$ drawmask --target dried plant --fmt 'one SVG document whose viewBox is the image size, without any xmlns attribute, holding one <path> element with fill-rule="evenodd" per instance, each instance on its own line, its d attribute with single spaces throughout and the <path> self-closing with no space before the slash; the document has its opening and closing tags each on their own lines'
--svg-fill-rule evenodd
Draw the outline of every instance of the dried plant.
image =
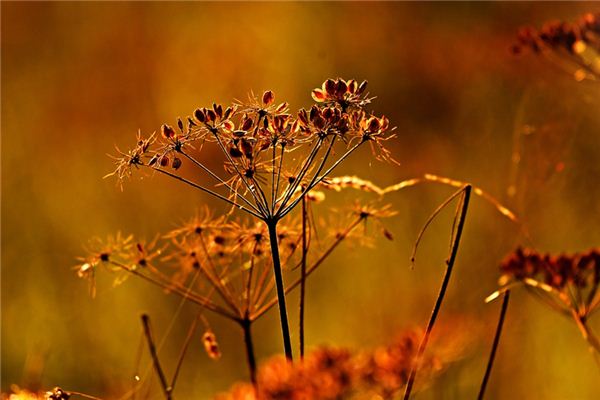
<svg viewBox="0 0 600 400">
<path fill-rule="evenodd" d="M 584 337 L 594 351 L 600 355 L 600 343 L 590 328 L 588 322 L 591 315 L 600 307 L 600 294 L 598 290 L 600 283 L 600 250 L 592 249 L 583 253 L 554 255 L 546 254 L 541 254 L 534 250 L 519 248 L 502 262 L 500 267 L 502 275 L 499 281 L 501 288 L 488 297 L 485 301 L 491 301 L 517 285 L 523 285 L 549 306 L 563 315 L 573 319 Z"/>
<path fill-rule="evenodd" d="M 345 348 L 321 347 L 314 350 L 307 355 L 302 363 L 291 365 L 279 356 L 265 362 L 261 367 L 258 374 L 258 390 L 252 385 L 241 383 L 235 385 L 230 392 L 216 396 L 217 400 L 258 399 L 270 400 L 277 399 L 303 399 L 382 398 L 391 399 L 406 385 L 410 371 L 417 353 L 421 331 L 406 331 L 397 337 L 390 345 L 378 347 L 374 349 L 357 351 Z M 426 387 L 438 375 L 444 371 L 452 364 L 465 356 L 467 343 L 473 340 L 466 336 L 466 330 L 452 329 L 445 325 L 441 330 L 445 333 L 439 337 L 422 361 L 423 378 L 420 382 L 420 388 Z"/>
<path fill-rule="evenodd" d="M 138 134 L 136 147 L 126 152 L 120 152 L 116 159 L 116 170 L 108 176 L 116 176 L 120 184 L 132 175 L 132 170 L 142 168 L 171 177 L 215 197 L 260 220 L 266 225 L 269 234 L 285 355 L 292 360 L 292 354 L 280 252 L 277 239 L 280 221 L 288 214 L 341 163 L 360 147 L 368 142 L 377 160 L 394 161 L 389 152 L 384 146 L 385 142 L 394 137 L 387 118 L 366 113 L 365 108 L 372 100 L 366 92 L 367 82 L 339 79 L 327 79 L 319 89 L 313 90 L 312 96 L 316 103 L 309 110 L 301 109 L 295 116 L 289 113 L 286 101 L 276 105 L 273 91 L 267 91 L 259 98 L 251 94 L 246 102 L 237 101 L 227 107 L 216 103 L 211 108 L 197 108 L 185 123 L 178 118 L 176 128 L 164 124 L 159 135 L 153 134 L 146 138 Z M 199 155 L 209 145 L 222 152 L 225 174 L 221 176 L 210 169 Z M 198 168 L 213 180 L 215 187 L 199 184 L 183 176 L 181 168 L 184 162 Z M 339 156 L 335 154 L 334 148 L 338 142 L 348 149 Z"/>
<path fill-rule="evenodd" d="M 250 325 L 277 304 L 277 297 L 274 291 L 275 282 L 271 275 L 272 265 L 270 237 L 266 226 L 259 222 L 227 216 L 214 217 L 207 207 L 195 217 L 160 238 L 148 243 L 133 240 L 133 236 L 116 235 L 108 238 L 105 242 L 93 238 L 88 256 L 83 258 L 77 268 L 78 276 L 90 280 L 90 287 L 95 288 L 94 280 L 100 268 L 116 274 L 115 284 L 121 283 L 126 276 L 133 275 L 180 296 L 186 301 L 191 302 L 237 323 L 242 329 L 251 381 L 255 382 L 256 361 Z M 286 293 L 304 284 L 308 276 L 313 273 L 342 242 L 354 235 L 363 237 L 367 232 L 358 228 L 369 221 L 381 224 L 381 219 L 394 215 L 389 206 L 377 207 L 371 204 L 355 205 L 349 212 L 345 210 L 335 217 L 339 221 L 345 221 L 340 229 L 330 229 L 321 235 L 319 249 L 313 248 L 307 235 L 306 223 L 292 219 L 279 224 L 277 240 L 281 258 L 281 265 L 289 283 Z M 156 354 L 150 332 L 148 317 L 144 317 L 144 328 L 156 369 L 167 398 L 172 394 L 175 378 L 170 384 L 165 378 Z M 216 353 L 210 350 L 215 343 L 214 334 L 205 335 L 203 339 L 209 355 Z M 384 235 L 391 239 L 391 234 L 381 226 Z M 316 226 L 311 220 L 309 232 Z M 302 214 L 308 222 L 308 212 Z M 180 361 L 186 353 L 182 350 Z M 304 266 L 299 273 L 298 266 Z"/>
<path fill-rule="evenodd" d="M 519 53 L 524 49 L 528 49 L 547 58 L 555 65 L 573 74 L 577 81 L 592 80 L 597 81 L 600 77 L 600 13 L 589 13 L 584 15 L 577 21 L 573 23 L 554 21 L 547 22 L 539 31 L 531 26 L 520 29 L 518 36 L 518 43 L 513 48 L 514 53 Z"/>
</svg>

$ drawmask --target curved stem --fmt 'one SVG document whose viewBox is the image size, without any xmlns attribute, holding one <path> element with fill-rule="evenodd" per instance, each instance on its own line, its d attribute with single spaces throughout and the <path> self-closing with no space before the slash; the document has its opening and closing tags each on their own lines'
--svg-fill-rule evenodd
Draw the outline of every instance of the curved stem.
<svg viewBox="0 0 600 400">
<path fill-rule="evenodd" d="M 266 222 L 268 227 L 273 261 L 274 276 L 276 285 L 277 297 L 279 308 L 281 328 L 283 338 L 285 355 L 289 361 L 293 361 L 293 356 L 290 335 L 285 296 L 285 292 L 280 259 L 276 226 L 278 221 L 274 220 L 270 220 Z"/>
<path fill-rule="evenodd" d="M 504 294 L 497 326 L 491 350 L 485 373 L 482 382 L 478 396 L 478 400 L 482 400 L 487 386 L 499 344 L 504 322 L 508 307 L 510 295 L 510 291 L 508 289 Z"/>
<path fill-rule="evenodd" d="M 468 208 L 471 191 L 471 185 L 466 185 L 463 190 L 462 205 L 458 219 L 458 223 L 456 227 L 456 232 L 453 240 L 449 257 L 446 263 L 446 269 L 440 290 L 424 335 L 420 344 L 407 384 L 404 395 L 404 400 L 409 400 L 415 380 L 417 372 L 420 366 L 421 360 L 424 353 L 443 301 L 451 275 L 452 271 L 454 265 L 460 242 Z"/>
</svg>

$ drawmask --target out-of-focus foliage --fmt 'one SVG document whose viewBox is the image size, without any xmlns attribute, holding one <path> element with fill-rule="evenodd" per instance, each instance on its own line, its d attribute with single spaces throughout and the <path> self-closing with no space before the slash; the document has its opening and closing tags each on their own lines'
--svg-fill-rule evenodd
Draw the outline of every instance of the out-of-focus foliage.
<svg viewBox="0 0 600 400">
<path fill-rule="evenodd" d="M 597 3 L 438 4 L 356 3 L 2 3 L 2 392 L 8 391 L 12 382 L 33 392 L 58 386 L 111 399 L 131 388 L 140 336 L 139 313 L 151 313 L 158 343 L 169 332 L 160 352 L 165 366 L 171 370 L 197 308 L 186 304 L 170 327 L 180 300 L 132 278 L 113 289 L 111 278 L 99 279 L 94 300 L 71 269 L 88 238 L 123 231 L 148 240 L 190 218 L 204 204 L 225 212 L 229 208 L 160 175 L 131 180 L 122 193 L 112 180 L 101 178 L 111 170 L 114 145 L 127 148 L 138 129 L 147 134 L 191 110 L 270 89 L 296 109 L 311 104 L 310 91 L 332 75 L 369 80 L 369 91 L 377 95 L 377 112 L 387 116 L 399 137 L 386 144 L 401 166 L 367 160 L 369 148 L 352 156 L 338 173 L 359 176 L 383 188 L 427 172 L 474 183 L 499 199 L 519 216 L 530 239 L 483 201 L 473 200 L 441 320 L 458 313 L 469 314 L 485 323 L 478 338 L 484 346 L 448 371 L 419 398 L 474 398 L 483 372 L 499 305 L 482 301 L 497 288 L 499 262 L 519 244 L 552 253 L 581 252 L 600 243 L 600 112 L 600 83 L 581 81 L 532 54 L 515 55 L 510 51 L 520 27 L 555 19 L 574 21 L 583 13 L 600 11 Z M 441 185 L 423 184 L 386 195 L 399 213 L 386 225 L 396 239 L 376 241 L 375 248 L 338 252 L 309 279 L 306 310 L 307 347 L 325 344 L 369 349 L 388 342 L 401 326 L 424 326 L 436 295 L 448 247 L 453 212 L 445 212 L 424 238 L 415 270 L 408 268 L 412 243 L 426 217 L 452 190 Z M 574 325 L 527 295 L 514 292 L 487 398 L 592 398 L 600 389 L 594 362 Z M 216 362 L 207 357 L 199 334 L 184 361 L 176 393 L 182 398 L 206 398 L 247 377 L 240 329 L 227 321 L 211 318 L 211 327 L 218 337 L 222 357 Z M 281 351 L 277 314 L 272 312 L 254 327 L 259 362 Z M 291 329 L 296 332 L 296 295 L 289 296 Z M 341 206 L 353 199 L 354 192 L 327 195 Z M 599 322 L 592 317 L 589 324 L 597 331 Z M 141 374 L 150 361 L 144 353 Z M 162 397 L 157 384 L 152 398 Z"/>
</svg>

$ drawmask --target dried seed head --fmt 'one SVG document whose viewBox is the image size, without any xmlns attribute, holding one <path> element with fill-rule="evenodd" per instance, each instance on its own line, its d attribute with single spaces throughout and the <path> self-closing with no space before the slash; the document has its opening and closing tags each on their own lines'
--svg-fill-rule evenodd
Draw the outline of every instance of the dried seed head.
<svg viewBox="0 0 600 400">
<path fill-rule="evenodd" d="M 270 90 L 268 90 L 264 92 L 262 99 L 263 104 L 266 106 L 268 106 L 272 104 L 274 100 L 274 93 Z"/>
</svg>

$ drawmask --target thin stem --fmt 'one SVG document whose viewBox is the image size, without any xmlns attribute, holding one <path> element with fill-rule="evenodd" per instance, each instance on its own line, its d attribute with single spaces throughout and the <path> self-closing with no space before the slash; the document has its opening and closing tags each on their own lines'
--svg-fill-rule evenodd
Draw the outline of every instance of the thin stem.
<svg viewBox="0 0 600 400">
<path fill-rule="evenodd" d="M 290 334 L 285 297 L 285 292 L 280 259 L 278 242 L 277 229 L 276 230 L 277 221 L 271 220 L 267 222 L 269 233 L 273 261 L 274 275 L 277 292 L 277 298 L 279 307 L 281 327 L 284 345 L 285 356 L 289 361 L 293 361 L 293 356 L 291 344 Z"/>
<path fill-rule="evenodd" d="M 228 198 L 222 195 L 186 179 L 177 175 L 156 167 L 150 167 L 154 170 L 164 174 L 191 186 L 215 197 L 228 203 L 233 206 L 250 214 L 260 219 L 264 218 L 255 212 L 241 205 L 236 203 Z"/>
<path fill-rule="evenodd" d="M 424 335 L 420 344 L 407 384 L 404 395 L 404 400 L 409 400 L 415 380 L 417 372 L 420 366 L 421 360 L 424 353 L 443 301 L 450 278 L 458 250 L 468 208 L 471 191 L 471 185 L 466 185 L 463 190 L 462 206 L 460 212 L 458 223 L 456 230 L 456 234 L 448 260 L 446 262 L 446 269 L 440 290 Z"/>
<path fill-rule="evenodd" d="M 237 321 L 239 320 L 239 316 L 232 314 L 227 310 L 218 305 L 211 302 L 208 298 L 192 295 L 192 293 L 187 292 L 178 287 L 172 287 L 165 283 L 141 273 L 135 269 L 131 268 L 124 264 L 114 261 L 110 261 L 111 264 L 123 269 L 128 272 L 145 280 L 163 289 L 172 290 L 181 297 L 185 299 L 223 316 L 230 319 Z"/>
<path fill-rule="evenodd" d="M 336 137 L 332 138 L 326 151 L 321 160 L 317 169 L 310 182 L 306 187 L 302 189 L 299 197 L 293 201 L 290 206 L 286 207 L 286 203 L 290 201 L 293 197 L 293 191 L 291 196 L 289 196 L 286 202 L 282 203 L 280 209 L 279 207 L 278 213 L 282 215 L 287 214 L 286 210 L 290 210 L 294 208 L 302 198 L 308 192 L 307 188 L 312 186 L 325 166 L 335 142 L 335 138 Z M 298 186 L 302 185 L 302 181 L 304 177 L 308 173 L 309 169 L 308 167 L 302 177 L 298 177 L 298 184 L 294 189 L 294 193 Z M 311 163 L 314 161 L 314 157 L 311 161 Z"/>
<path fill-rule="evenodd" d="M 311 273 L 315 271 L 335 249 L 364 219 L 364 217 L 360 217 L 355 221 L 342 232 L 338 236 L 334 242 L 319 258 L 314 264 L 307 268 L 306 274 L 306 278 L 311 275 Z M 274 306 L 277 304 L 277 298 L 274 298 L 268 303 L 261 307 L 257 312 L 253 314 L 252 319 L 255 320 L 263 315 Z M 285 293 L 287 294 L 300 285 L 301 281 L 300 277 L 286 288 Z"/>
<path fill-rule="evenodd" d="M 330 167 L 321 175 L 317 177 L 318 174 L 315 174 L 316 179 L 313 178 L 313 180 L 294 202 L 287 207 L 283 212 L 280 212 L 280 219 L 286 215 L 301 201 L 301 197 L 305 195 L 317 185 L 326 177 L 342 162 L 349 156 L 361 145 L 367 141 L 363 139 L 358 143 L 348 150 Z"/>
<path fill-rule="evenodd" d="M 243 196 L 237 192 L 234 188 L 204 165 L 191 156 L 185 152 L 181 150 L 180 153 L 182 154 L 191 161 L 215 179 L 221 184 L 222 184 L 232 193 L 237 197 L 241 199 L 253 210 L 258 213 L 260 212 L 254 204 L 253 204 Z"/>
<path fill-rule="evenodd" d="M 304 357 L 305 340 L 304 331 L 305 297 L 306 276 L 307 242 L 307 207 L 306 196 L 302 196 L 302 247 L 301 270 L 300 296 L 299 315 L 299 344 L 300 358 L 303 359 Z"/>
<path fill-rule="evenodd" d="M 179 373 L 181 367 L 186 353 L 192 338 L 196 330 L 198 321 L 198 317 L 193 319 L 193 321 L 181 350 L 177 363 L 176 368 L 171 381 L 170 389 L 171 393 L 174 389 L 176 384 Z"/>
<path fill-rule="evenodd" d="M 572 309 L 572 315 L 581 333 L 584 338 L 588 343 L 590 345 L 590 349 L 597 354 L 600 355 L 600 342 L 593 332 L 591 330 L 587 324 L 585 317 L 578 315 L 576 311 Z"/>
<path fill-rule="evenodd" d="M 144 332 L 148 345 L 150 354 L 152 358 L 155 370 L 159 379 L 162 388 L 166 399 L 171 400 L 171 389 L 168 384 L 160 363 L 151 330 L 149 316 L 146 314 L 142 314 L 141 318 L 144 330 Z"/>
<path fill-rule="evenodd" d="M 257 368 L 252 337 L 251 328 L 252 321 L 247 317 L 240 322 L 243 331 L 247 360 L 249 371 L 251 381 L 256 391 L 257 387 L 257 383 L 256 372 Z"/>
<path fill-rule="evenodd" d="M 294 181 L 288 185 L 284 193 L 281 203 L 276 214 L 280 212 L 287 203 L 301 183 L 303 178 L 309 169 L 323 143 L 323 138 L 319 138 L 309 154 L 305 159 L 297 174 L 294 175 Z"/>
<path fill-rule="evenodd" d="M 212 132 L 217 141 L 222 151 L 225 155 L 228 160 L 234 168 L 236 172 L 246 187 L 250 192 L 255 202 L 257 207 L 263 212 L 265 216 L 269 214 L 268 208 L 266 204 L 262 204 L 260 200 L 257 196 L 254 189 L 248 182 L 243 174 L 239 170 L 238 166 L 232 158 L 219 137 L 216 132 Z"/>
<path fill-rule="evenodd" d="M 482 400 L 487 386 L 499 344 L 504 322 L 508 307 L 510 295 L 510 291 L 509 290 L 504 293 L 498 322 L 492 346 L 489 358 L 483 380 L 480 389 L 478 396 L 478 400 Z"/>
</svg>

